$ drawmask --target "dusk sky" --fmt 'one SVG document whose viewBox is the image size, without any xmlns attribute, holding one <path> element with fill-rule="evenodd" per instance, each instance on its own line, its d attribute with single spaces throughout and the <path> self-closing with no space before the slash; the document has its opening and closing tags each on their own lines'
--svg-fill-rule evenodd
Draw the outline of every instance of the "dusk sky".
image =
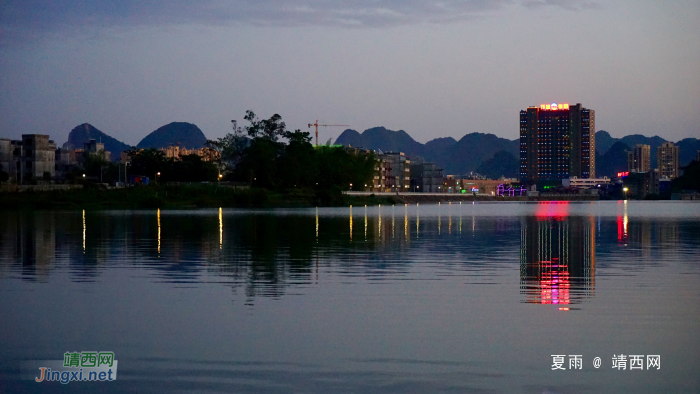
<svg viewBox="0 0 700 394">
<path fill-rule="evenodd" d="M 458 139 L 470 132 L 491 133 L 514 140 L 518 135 L 520 109 L 544 103 L 578 103 L 596 111 L 596 127 L 619 137 L 630 134 L 658 135 L 673 141 L 700 135 L 700 1 L 452 0 L 302 0 L 194 1 L 4 0 L 0 4 L 0 137 L 19 138 L 22 133 L 48 134 L 61 145 L 73 127 L 86 122 L 124 142 L 135 145 L 149 132 L 176 120 L 197 124 L 209 139 L 223 136 L 230 131 L 231 118 L 242 124 L 246 109 L 253 110 L 262 118 L 279 112 L 290 129 L 308 130 L 307 124 L 315 122 L 347 124 L 359 131 L 376 126 L 405 130 L 420 142 L 450 136 Z M 336 138 L 345 127 L 320 129 L 320 141 Z"/>
</svg>

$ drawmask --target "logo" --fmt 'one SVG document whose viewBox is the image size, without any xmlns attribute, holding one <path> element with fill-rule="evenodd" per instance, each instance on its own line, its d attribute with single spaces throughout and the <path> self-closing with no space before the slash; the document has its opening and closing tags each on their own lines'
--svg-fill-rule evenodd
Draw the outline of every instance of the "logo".
<svg viewBox="0 0 700 394">
<path fill-rule="evenodd" d="M 114 352 L 108 351 L 84 351 L 80 352 L 65 352 L 63 360 L 40 360 L 26 361 L 21 363 L 21 371 L 23 379 L 33 379 L 36 383 L 47 382 L 59 382 L 62 384 L 67 384 L 71 382 L 96 382 L 114 381 L 117 377 L 117 370 L 118 362 L 115 358 Z"/>
</svg>

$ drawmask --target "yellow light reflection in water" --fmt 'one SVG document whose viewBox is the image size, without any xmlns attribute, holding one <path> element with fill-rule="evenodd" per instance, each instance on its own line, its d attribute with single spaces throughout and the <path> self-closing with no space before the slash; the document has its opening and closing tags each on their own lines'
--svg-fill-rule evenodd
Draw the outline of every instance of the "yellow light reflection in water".
<svg viewBox="0 0 700 394">
<path fill-rule="evenodd" d="M 448 204 L 450 205 L 449 210 L 449 222 L 448 233 L 451 234 L 452 220 L 452 211 L 451 202 Z"/>
<path fill-rule="evenodd" d="M 157 246 L 157 250 L 160 255 L 161 249 L 161 232 L 160 213 L 160 209 L 158 209 L 157 212 L 157 227 L 158 225 L 157 232 L 157 242 L 158 242 Z"/>
<path fill-rule="evenodd" d="M 349 216 L 350 237 L 350 241 L 352 241 L 353 222 L 352 208 L 352 204 L 350 207 L 349 214 L 350 218 Z"/>
<path fill-rule="evenodd" d="M 223 241 L 223 228 L 222 213 L 222 209 L 220 206 L 219 211 L 219 243 L 220 249 L 222 249 Z"/>
<path fill-rule="evenodd" d="M 319 232 L 319 220 L 318 211 L 318 207 L 316 207 L 316 212 L 315 210 L 316 216 L 315 214 L 316 224 L 316 241 L 318 244 Z"/>
<path fill-rule="evenodd" d="M 441 230 L 441 205 L 439 201 L 438 206 L 438 233 L 440 236 Z"/>
<path fill-rule="evenodd" d="M 86 246 L 86 227 L 85 210 L 82 211 L 83 230 L 83 241 L 82 245 L 83 247 L 83 251 L 85 254 Z"/>
<path fill-rule="evenodd" d="M 368 221 L 367 218 L 367 205 L 365 205 L 364 218 L 364 238 L 366 242 L 367 236 Z"/>
<path fill-rule="evenodd" d="M 417 207 L 416 212 L 416 232 L 417 230 L 416 238 L 419 238 L 419 205 L 417 202 L 416 207 Z"/>
<path fill-rule="evenodd" d="M 392 238 L 395 238 L 395 205 L 396 204 L 392 205 Z"/>
<path fill-rule="evenodd" d="M 408 224 L 407 207 L 408 204 L 405 204 L 405 208 L 404 227 L 404 232 L 406 240 L 410 239 L 409 238 Z"/>
<path fill-rule="evenodd" d="M 381 231 L 381 206 L 379 203 L 378 210 L 378 236 L 381 241 L 382 232 Z"/>
</svg>

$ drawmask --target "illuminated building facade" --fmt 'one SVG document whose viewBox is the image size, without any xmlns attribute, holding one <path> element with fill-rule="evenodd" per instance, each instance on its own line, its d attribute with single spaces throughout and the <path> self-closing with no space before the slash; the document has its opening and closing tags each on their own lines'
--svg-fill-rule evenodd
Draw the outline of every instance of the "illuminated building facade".
<svg viewBox="0 0 700 394">
<path fill-rule="evenodd" d="M 668 177 L 669 179 L 673 179 L 679 176 L 679 147 L 670 142 L 666 142 L 657 147 L 657 162 L 661 178 L 662 177 Z"/>
<path fill-rule="evenodd" d="M 378 192 L 405 192 L 409 190 L 411 175 L 410 177 L 411 160 L 402 152 L 388 152 L 378 154 L 379 162 L 377 167 L 375 167 L 376 172 L 372 186 L 370 190 Z"/>
<path fill-rule="evenodd" d="M 628 160 L 628 172 L 645 172 L 649 171 L 651 167 L 650 162 L 650 146 L 643 144 L 637 144 L 627 153 L 628 155 L 627 162 Z"/>
<path fill-rule="evenodd" d="M 560 216 L 544 214 L 524 219 L 521 228 L 521 263 L 520 267 L 521 293 L 525 295 L 525 302 L 544 304 L 566 304 L 575 303 L 578 299 L 591 296 L 594 288 L 595 264 L 595 229 L 593 218 Z"/>
<path fill-rule="evenodd" d="M 575 105 L 552 103 L 529 107 L 525 110 L 520 111 L 520 178 L 522 182 L 535 183 L 539 181 L 548 181 L 561 180 L 572 177 L 583 178 L 595 178 L 595 115 L 594 110 L 584 108 L 580 103 Z"/>
</svg>

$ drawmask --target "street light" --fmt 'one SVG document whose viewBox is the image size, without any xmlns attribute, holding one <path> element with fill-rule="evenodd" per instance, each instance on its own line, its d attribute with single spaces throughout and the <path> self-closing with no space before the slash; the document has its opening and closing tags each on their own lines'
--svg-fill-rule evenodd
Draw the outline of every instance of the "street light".
<svg viewBox="0 0 700 394">
<path fill-rule="evenodd" d="M 626 193 L 627 195 L 628 188 L 626 187 L 623 188 L 624 194 L 624 199 L 627 200 Z"/>
</svg>

